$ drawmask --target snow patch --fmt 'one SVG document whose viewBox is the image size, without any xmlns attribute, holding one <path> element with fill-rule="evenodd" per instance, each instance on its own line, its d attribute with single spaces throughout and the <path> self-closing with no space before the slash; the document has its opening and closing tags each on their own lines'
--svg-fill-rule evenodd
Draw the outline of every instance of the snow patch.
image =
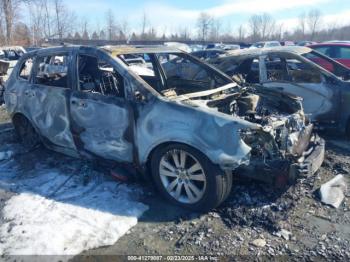
<svg viewBox="0 0 350 262">
<path fill-rule="evenodd" d="M 0 163 L 0 188 L 7 189 L 19 193 L 7 201 L 2 211 L 2 215 L 5 221 L 0 227 L 0 255 L 75 255 L 85 250 L 113 244 L 132 227 L 137 224 L 137 219 L 149 208 L 137 200 L 142 193 L 138 187 L 115 182 L 107 179 L 101 174 L 90 169 L 79 160 L 74 160 L 71 166 L 63 160 L 55 164 L 54 169 L 48 160 L 39 160 L 34 169 L 28 171 L 22 162 L 18 162 L 14 159 L 9 159 Z"/>
</svg>

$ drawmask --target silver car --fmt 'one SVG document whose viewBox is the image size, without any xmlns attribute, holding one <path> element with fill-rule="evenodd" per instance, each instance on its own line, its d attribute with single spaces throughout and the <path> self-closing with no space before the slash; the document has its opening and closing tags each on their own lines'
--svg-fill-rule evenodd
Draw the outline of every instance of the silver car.
<svg viewBox="0 0 350 262">
<path fill-rule="evenodd" d="M 293 182 L 297 176 L 314 174 L 322 163 L 324 154 L 324 141 L 312 133 L 312 125 L 306 123 L 300 99 L 266 90 L 249 87 L 242 88 L 225 74 L 186 53 L 166 47 L 160 48 L 105 47 L 64 46 L 30 52 L 22 56 L 6 84 L 5 97 L 6 106 L 21 140 L 30 149 L 42 143 L 49 148 L 73 156 L 133 166 L 141 176 L 154 182 L 165 198 L 181 206 L 198 210 L 208 210 L 217 206 L 225 200 L 229 194 L 234 176 L 254 178 L 282 186 Z M 140 58 L 128 64 L 129 55 Z"/>
</svg>

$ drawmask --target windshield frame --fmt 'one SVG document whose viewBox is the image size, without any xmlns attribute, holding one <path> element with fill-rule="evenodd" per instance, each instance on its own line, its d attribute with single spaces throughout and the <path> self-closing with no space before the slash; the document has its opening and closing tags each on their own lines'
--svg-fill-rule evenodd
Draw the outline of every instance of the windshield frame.
<svg viewBox="0 0 350 262">
<path fill-rule="evenodd" d="M 195 93 L 199 93 L 204 91 L 212 91 L 213 93 L 220 92 L 221 88 L 229 85 L 233 87 L 240 86 L 237 82 L 221 71 L 214 67 L 204 62 L 198 58 L 190 54 L 181 51 L 167 52 L 143 52 L 141 49 L 139 53 L 136 52 L 132 54 L 135 55 L 147 54 L 151 58 L 154 72 L 157 79 L 162 86 L 161 90 L 159 90 L 153 86 L 149 84 L 143 79 L 141 75 L 138 75 L 143 81 L 162 97 L 168 97 L 161 92 L 171 89 L 167 85 L 167 80 L 166 75 L 160 63 L 159 58 L 160 55 L 170 55 L 172 54 L 182 58 L 186 59 L 202 68 L 207 71 L 212 75 L 216 75 L 226 83 L 218 87 L 210 89 L 203 90 L 199 90 L 195 92 L 190 92 L 183 94 L 176 95 L 178 96 L 185 95 L 190 95 Z M 130 65 L 124 60 L 120 56 L 124 54 L 118 54 L 117 56 L 124 64 L 130 71 Z"/>
</svg>

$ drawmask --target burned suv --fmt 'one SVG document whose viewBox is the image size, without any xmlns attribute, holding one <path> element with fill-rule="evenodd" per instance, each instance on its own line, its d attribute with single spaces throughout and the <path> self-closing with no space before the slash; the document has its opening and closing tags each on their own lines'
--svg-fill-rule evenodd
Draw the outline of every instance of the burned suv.
<svg viewBox="0 0 350 262">
<path fill-rule="evenodd" d="M 31 149 L 41 142 L 49 148 L 72 156 L 98 160 L 102 159 L 135 167 L 145 177 L 153 180 L 163 196 L 169 200 L 182 206 L 198 210 L 207 210 L 217 206 L 224 201 L 230 192 L 233 176 L 245 176 L 281 185 L 292 181 L 299 175 L 313 174 L 322 164 L 324 153 L 324 142 L 312 133 L 312 125 L 306 123 L 300 100 L 295 97 L 287 96 L 263 88 L 249 87 L 242 88 L 225 74 L 193 57 L 176 49 L 160 48 L 106 47 L 98 48 L 79 46 L 64 46 L 30 52 L 22 56 L 6 84 L 5 99 L 7 109 L 11 116 L 15 128 L 24 144 Z"/>
</svg>

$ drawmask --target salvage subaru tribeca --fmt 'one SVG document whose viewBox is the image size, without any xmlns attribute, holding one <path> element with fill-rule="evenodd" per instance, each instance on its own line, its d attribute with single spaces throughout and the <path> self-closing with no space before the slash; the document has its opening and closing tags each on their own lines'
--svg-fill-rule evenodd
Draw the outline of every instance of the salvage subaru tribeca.
<svg viewBox="0 0 350 262">
<path fill-rule="evenodd" d="M 261 180 L 281 186 L 291 183 L 300 175 L 305 176 L 315 173 L 322 163 L 324 155 L 324 141 L 312 132 L 313 127 L 305 119 L 300 99 L 257 86 L 241 87 L 225 74 L 190 55 L 177 50 L 163 47 L 151 48 L 118 47 L 110 46 L 99 48 L 79 46 L 63 46 L 30 52 L 22 56 L 6 84 L 5 101 L 16 131 L 25 147 L 32 148 L 42 143 L 49 148 L 72 156 L 97 160 L 102 159 L 135 167 L 139 174 L 153 181 L 162 195 L 167 199 L 183 207 L 199 210 L 207 210 L 216 207 L 226 199 L 230 192 L 234 175 Z"/>
</svg>

